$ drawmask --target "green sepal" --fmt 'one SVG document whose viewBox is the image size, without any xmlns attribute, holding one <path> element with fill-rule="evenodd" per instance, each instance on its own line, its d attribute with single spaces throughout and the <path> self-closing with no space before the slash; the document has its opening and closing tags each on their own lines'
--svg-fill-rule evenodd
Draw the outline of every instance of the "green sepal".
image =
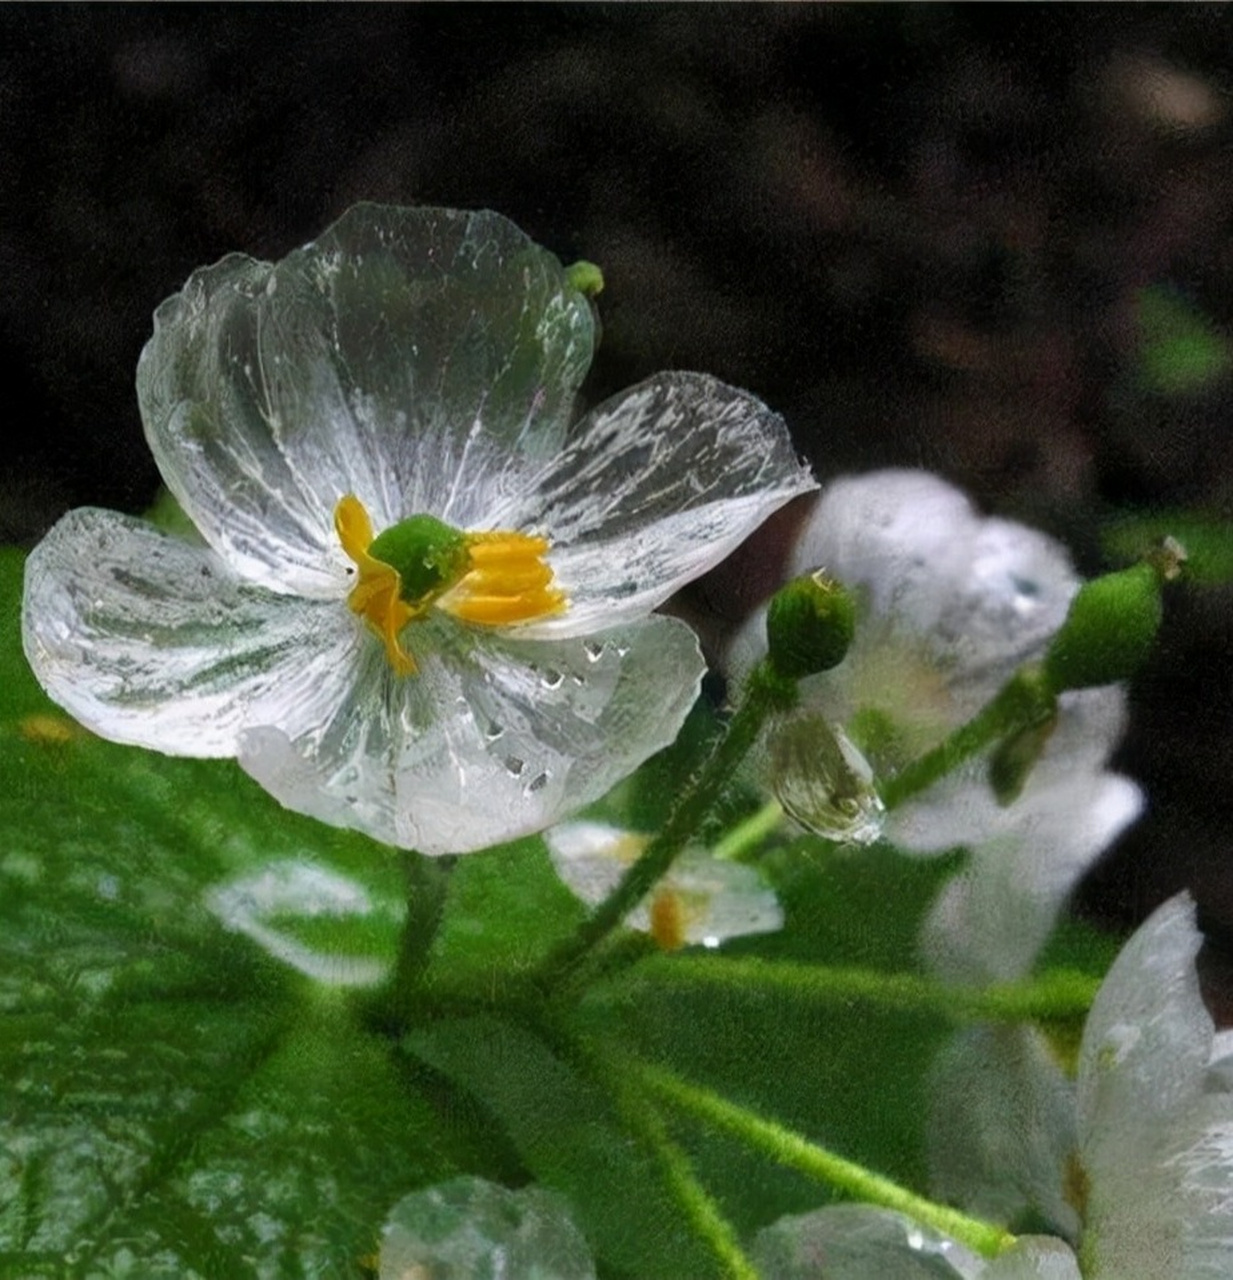
<svg viewBox="0 0 1233 1280">
<path fill-rule="evenodd" d="M 855 601 L 845 587 L 819 572 L 794 579 L 780 589 L 771 600 L 767 616 L 768 650 L 778 671 L 789 678 L 799 679 L 831 669 L 844 659 L 854 637 L 856 621 Z"/>
<path fill-rule="evenodd" d="M 1056 692 L 1110 684 L 1129 678 L 1147 658 L 1155 641 L 1162 615 L 1160 573 L 1155 565 L 1144 562 L 1085 583 L 1073 600 L 1065 621 L 1053 640 L 1042 664 L 1047 680 Z"/>
<path fill-rule="evenodd" d="M 400 598 L 408 604 L 416 605 L 441 594 L 455 584 L 468 571 L 469 559 L 465 535 L 460 531 L 430 515 L 421 514 L 409 517 L 386 529 L 374 539 L 368 550 L 369 555 L 396 570 L 401 581 Z"/>
</svg>

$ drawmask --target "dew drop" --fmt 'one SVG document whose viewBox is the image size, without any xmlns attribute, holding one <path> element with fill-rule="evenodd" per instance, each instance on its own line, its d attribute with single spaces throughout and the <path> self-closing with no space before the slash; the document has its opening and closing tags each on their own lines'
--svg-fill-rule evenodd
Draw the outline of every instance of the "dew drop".
<svg viewBox="0 0 1233 1280">
<path fill-rule="evenodd" d="M 588 660 L 593 663 L 598 661 L 602 658 L 605 647 L 603 643 L 591 641 L 584 642 L 584 651 Z"/>
<path fill-rule="evenodd" d="M 525 762 L 521 759 L 515 756 L 509 756 L 504 759 L 503 763 L 508 772 L 513 776 L 517 777 L 521 775 L 525 768 Z"/>
<path fill-rule="evenodd" d="M 502 737 L 505 731 L 504 726 L 494 721 L 489 721 L 483 729 L 484 737 L 489 741 L 495 741 Z"/>
<path fill-rule="evenodd" d="M 560 687 L 563 682 L 564 677 L 560 671 L 550 668 L 543 671 L 541 677 L 543 686 L 547 689 L 554 690 Z"/>
<path fill-rule="evenodd" d="M 525 787 L 525 794 L 529 795 L 534 794 L 542 790 L 548 783 L 550 776 L 547 771 L 542 771 Z"/>
</svg>

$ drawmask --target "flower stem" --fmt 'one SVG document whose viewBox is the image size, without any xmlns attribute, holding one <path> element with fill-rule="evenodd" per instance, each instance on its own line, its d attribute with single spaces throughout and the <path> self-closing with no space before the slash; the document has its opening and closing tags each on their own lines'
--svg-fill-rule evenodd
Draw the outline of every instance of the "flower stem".
<svg viewBox="0 0 1233 1280">
<path fill-rule="evenodd" d="M 696 1234 L 723 1268 L 724 1274 L 734 1280 L 759 1280 L 759 1273 L 741 1248 L 733 1227 L 711 1196 L 698 1180 L 687 1156 L 669 1137 L 661 1117 L 640 1092 L 632 1090 L 624 1079 L 617 1079 L 614 1072 L 604 1071 L 615 1094 L 620 1113 L 630 1131 L 657 1160 L 662 1168 L 665 1184 Z"/>
<path fill-rule="evenodd" d="M 1004 1228 L 921 1197 L 861 1165 L 851 1162 L 804 1138 L 792 1130 L 730 1102 L 711 1091 L 688 1083 L 670 1072 L 644 1064 L 630 1063 L 628 1068 L 648 1091 L 702 1120 L 725 1131 L 771 1159 L 826 1184 L 855 1199 L 903 1213 L 920 1224 L 942 1232 L 986 1258 L 993 1258 L 1015 1243 L 1015 1237 Z"/>
<path fill-rule="evenodd" d="M 697 832 L 710 811 L 732 779 L 736 768 L 753 746 L 769 714 L 790 709 L 797 697 L 795 681 L 784 678 L 767 659 L 751 672 L 744 699 L 691 787 L 682 796 L 662 830 L 650 843 L 640 858 L 630 866 L 616 887 L 579 928 L 547 958 L 538 976 L 542 984 L 552 986 L 609 936 L 661 878 Z"/>
<path fill-rule="evenodd" d="M 407 907 L 397 956 L 389 983 L 378 998 L 379 1006 L 394 1024 L 404 1028 L 411 1020 L 417 997 L 443 914 L 451 874 L 457 860 L 456 856 L 428 857 L 413 851 L 399 851 L 404 873 Z"/>
<path fill-rule="evenodd" d="M 779 803 L 772 800 L 728 831 L 710 850 L 716 859 L 744 860 L 769 836 L 776 830 L 783 821 L 784 813 Z"/>
<path fill-rule="evenodd" d="M 977 988 L 948 986 L 915 974 L 722 956 L 658 955 L 645 958 L 634 968 L 614 980 L 627 988 L 629 981 L 644 982 L 660 991 L 671 985 L 722 987 L 738 991 L 756 990 L 847 1006 L 855 1000 L 898 1011 L 934 1013 L 958 1022 L 985 1021 L 996 1022 L 1059 1021 L 1086 1017 L 1100 982 L 1075 971 L 1053 970 L 1036 979 Z"/>
<path fill-rule="evenodd" d="M 977 753 L 996 742 L 1046 721 L 1054 711 L 1054 696 L 1039 667 L 1026 666 L 1017 670 L 994 697 L 970 720 L 956 729 L 939 745 L 910 763 L 897 774 L 883 782 L 878 790 L 888 812 L 930 787 Z"/>
</svg>

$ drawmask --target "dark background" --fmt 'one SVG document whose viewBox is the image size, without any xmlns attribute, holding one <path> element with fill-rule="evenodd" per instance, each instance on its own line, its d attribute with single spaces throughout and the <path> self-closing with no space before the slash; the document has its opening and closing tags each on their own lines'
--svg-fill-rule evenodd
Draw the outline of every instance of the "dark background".
<svg viewBox="0 0 1233 1280">
<path fill-rule="evenodd" d="M 587 6 L 240 6 L 0 6 L 0 364 L 6 381 L 6 457 L 0 471 L 0 540 L 30 544 L 66 508 L 87 503 L 141 511 L 158 486 L 137 417 L 132 378 L 154 307 L 197 267 L 234 250 L 278 258 L 360 199 L 497 208 L 566 261 L 585 256 L 605 269 L 604 340 L 588 390 L 598 398 L 663 367 L 701 368 L 754 391 L 782 412 L 821 477 L 888 464 L 927 466 L 966 486 L 985 507 L 1044 526 L 1069 542 L 1086 571 L 1101 568 L 1097 532 L 1113 513 L 1193 506 L 1233 515 L 1229 375 L 1168 395 L 1142 386 L 1141 290 L 1165 288 L 1233 335 L 1233 18 L 1208 6 Z M 1134 686 L 1134 727 L 1117 763 L 1147 786 L 1152 810 L 1084 887 L 1084 909 L 1125 925 L 1181 884 L 1192 883 L 1214 922 L 1233 920 L 1229 827 L 1233 715 L 1233 612 L 1228 588 L 1175 588 L 1160 651 Z M 731 612 L 724 582 L 711 580 L 708 601 Z"/>
</svg>

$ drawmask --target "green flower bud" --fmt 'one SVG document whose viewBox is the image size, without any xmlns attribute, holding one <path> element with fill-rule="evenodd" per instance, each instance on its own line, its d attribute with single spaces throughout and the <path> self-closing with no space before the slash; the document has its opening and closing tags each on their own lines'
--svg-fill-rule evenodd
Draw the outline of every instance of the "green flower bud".
<svg viewBox="0 0 1233 1280">
<path fill-rule="evenodd" d="M 1150 654 L 1162 618 L 1161 582 L 1171 571 L 1157 561 L 1145 561 L 1126 569 L 1086 582 L 1073 599 L 1065 621 L 1053 639 L 1043 663 L 1046 678 L 1056 692 L 1108 684 L 1129 678 Z"/>
<path fill-rule="evenodd" d="M 779 590 L 770 602 L 767 617 L 768 650 L 778 672 L 792 679 L 798 679 L 834 668 L 845 656 L 853 639 L 855 628 L 855 604 L 848 590 L 819 571 L 792 581 Z"/>
<path fill-rule="evenodd" d="M 573 288 L 587 297 L 596 297 L 604 289 L 604 280 L 601 268 L 597 265 L 585 260 L 580 260 L 565 269 L 566 279 Z"/>
</svg>

